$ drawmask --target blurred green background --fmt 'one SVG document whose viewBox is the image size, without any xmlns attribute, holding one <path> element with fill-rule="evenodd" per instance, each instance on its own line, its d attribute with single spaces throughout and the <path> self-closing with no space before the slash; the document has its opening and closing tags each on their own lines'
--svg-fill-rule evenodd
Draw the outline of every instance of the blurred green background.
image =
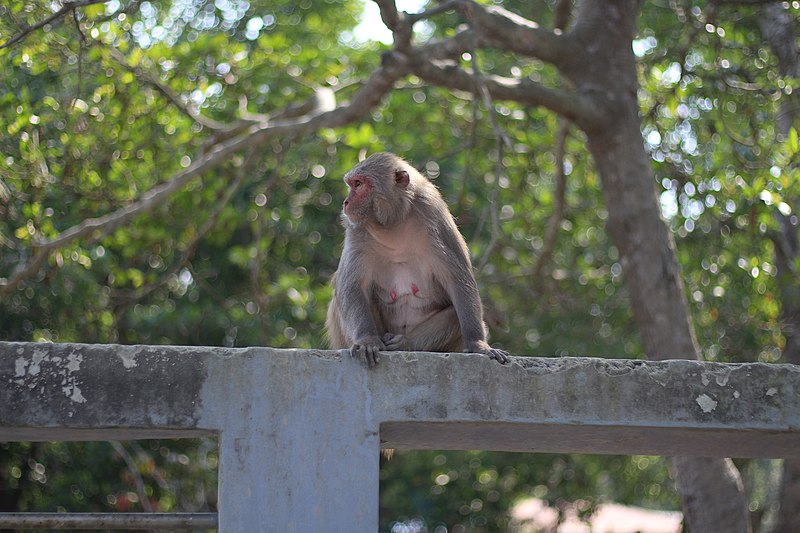
<svg viewBox="0 0 800 533">
<path fill-rule="evenodd" d="M 556 160 L 558 118 L 547 110 L 494 101 L 494 113 L 512 145 L 499 156 L 487 109 L 470 94 L 453 93 L 408 77 L 363 121 L 298 137 L 277 137 L 235 154 L 182 187 L 166 203 L 118 228 L 71 242 L 50 254 L 35 274 L 0 295 L 0 339 L 19 341 L 232 346 L 323 347 L 323 323 L 343 233 L 337 216 L 346 191 L 340 177 L 365 153 L 388 149 L 404 156 L 440 187 L 472 251 L 493 343 L 519 355 L 642 358 L 617 251 L 608 238 L 599 180 L 578 129 L 569 129 L 563 160 Z M 319 86 L 336 88 L 338 101 L 349 99 L 388 49 L 367 26 L 354 31 L 365 10 L 362 1 L 113 0 L 82 7 L 0 50 L 0 278 L 8 279 L 33 256 L 32 244 L 132 202 L 192 164 L 230 123 L 302 102 Z M 796 218 L 798 136 L 778 134 L 778 115 L 785 104 L 796 105 L 792 78 L 782 75 L 757 26 L 758 7 L 726 7 L 712 2 L 645 2 L 632 48 L 638 59 L 643 140 L 655 170 L 662 211 L 674 233 L 692 315 L 706 360 L 779 362 L 785 342 L 775 256 L 780 216 Z M 539 497 L 556 506 L 580 500 L 586 513 L 604 500 L 674 510 L 680 506 L 666 460 L 655 457 L 536 455 L 487 452 L 399 452 L 381 470 L 381 529 L 390 530 L 502 531 L 508 528 L 510 507 L 523 497 Z M 109 443 L 0 443 L 0 511 L 215 510 L 217 451 L 212 440 Z M 775 461 L 740 461 L 753 512 L 767 520 L 774 505 L 780 471 Z M 51 2 L 6 0 L 0 8 L 0 45 L 55 11 Z M 499 51 L 479 54 L 482 69 L 554 84 L 553 67 Z M 556 1 L 504 3 L 505 7 L 552 27 Z M 450 12 L 419 25 L 419 40 L 451 34 L 460 17 Z M 498 216 L 500 232 L 492 242 L 492 213 Z M 498 156 L 503 172 L 494 188 Z M 787 8 L 796 23 L 797 1 Z M 554 240 L 544 238 L 552 224 Z"/>
</svg>

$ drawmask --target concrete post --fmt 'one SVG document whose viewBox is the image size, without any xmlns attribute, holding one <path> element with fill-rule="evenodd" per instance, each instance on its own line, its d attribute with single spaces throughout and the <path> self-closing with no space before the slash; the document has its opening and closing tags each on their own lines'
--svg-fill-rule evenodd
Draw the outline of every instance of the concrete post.
<svg viewBox="0 0 800 533">
<path fill-rule="evenodd" d="M 349 358 L 341 359 L 333 352 L 306 352 L 250 350 L 234 358 L 217 358 L 210 362 L 208 376 L 202 395 L 203 413 L 199 426 L 220 428 L 219 515 L 221 531 L 264 531 L 297 532 L 320 531 L 375 531 L 378 523 L 379 421 L 371 417 L 366 370 Z"/>
</svg>

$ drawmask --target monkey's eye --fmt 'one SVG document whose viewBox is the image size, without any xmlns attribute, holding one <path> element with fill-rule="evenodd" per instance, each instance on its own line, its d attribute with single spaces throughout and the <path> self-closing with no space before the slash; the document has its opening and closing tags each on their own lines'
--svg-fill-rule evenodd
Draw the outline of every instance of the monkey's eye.
<svg viewBox="0 0 800 533">
<path fill-rule="evenodd" d="M 351 184 L 351 188 L 354 190 L 355 190 L 359 189 L 362 185 L 363 184 L 361 180 L 353 180 Z"/>
</svg>

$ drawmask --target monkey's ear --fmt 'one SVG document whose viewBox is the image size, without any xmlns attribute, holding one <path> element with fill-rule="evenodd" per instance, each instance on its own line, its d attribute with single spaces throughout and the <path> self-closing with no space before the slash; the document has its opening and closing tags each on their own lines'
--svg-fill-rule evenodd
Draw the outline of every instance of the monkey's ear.
<svg viewBox="0 0 800 533">
<path fill-rule="evenodd" d="M 404 188 L 409 185 L 410 178 L 408 172 L 405 170 L 399 169 L 395 171 L 395 184 Z"/>
</svg>

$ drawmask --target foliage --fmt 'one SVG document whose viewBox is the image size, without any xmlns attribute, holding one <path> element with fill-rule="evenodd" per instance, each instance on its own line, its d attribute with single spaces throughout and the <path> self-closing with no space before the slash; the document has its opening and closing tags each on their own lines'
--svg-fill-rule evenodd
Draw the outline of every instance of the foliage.
<svg viewBox="0 0 800 533">
<path fill-rule="evenodd" d="M 125 512 L 139 510 L 162 512 L 181 510 L 193 512 L 213 510 L 216 504 L 216 473 L 217 457 L 216 444 L 213 440 L 184 441 L 136 441 L 128 443 L 91 442 L 78 445 L 70 443 L 12 443 L 0 444 L 0 502 L 4 511 L 20 511 Z"/>
<path fill-rule="evenodd" d="M 657 34 L 655 29 L 645 29 L 639 45 L 644 52 L 641 68 L 644 134 L 662 190 L 661 199 L 679 240 L 678 248 L 700 340 L 707 357 L 730 361 L 778 361 L 783 343 L 778 316 L 780 305 L 774 278 L 776 274 L 772 240 L 778 230 L 777 214 L 790 215 L 798 194 L 796 161 L 799 154 L 795 130 L 785 139 L 777 132 L 776 119 L 782 98 L 791 98 L 793 80 L 780 78 L 774 58 L 758 32 L 755 9 L 729 8 L 718 12 L 695 9 L 681 17 L 657 19 L 669 23 Z M 687 34 L 684 23 L 685 18 L 693 19 L 694 29 Z M 663 50 L 658 42 L 671 43 Z"/>
<path fill-rule="evenodd" d="M 566 137 L 564 217 L 551 221 L 558 204 L 557 120 L 552 113 L 511 102 L 494 102 L 492 111 L 511 143 L 499 152 L 488 112 L 473 96 L 431 87 L 408 77 L 364 121 L 295 138 L 278 138 L 230 156 L 224 164 L 189 181 L 170 201 L 114 229 L 73 242 L 49 255 L 43 268 L 0 301 L 0 340 L 308 347 L 323 345 L 322 325 L 341 238 L 337 215 L 344 191 L 339 178 L 363 152 L 389 148 L 426 170 L 442 191 L 472 248 L 494 342 L 515 353 L 545 356 L 643 357 L 630 312 L 619 255 L 605 231 L 605 210 L 598 177 L 576 128 Z M 230 124 L 303 102 L 319 86 L 338 86 L 337 99 L 353 97 L 358 83 L 379 61 L 380 44 L 356 40 L 352 32 L 363 6 L 351 0 L 316 2 L 208 0 L 124 2 L 113 0 L 84 7 L 0 51 L 0 279 L 31 259 L 31 245 L 136 201 L 150 189 L 191 166 Z M 757 8 L 655 2 L 644 6 L 633 51 L 639 56 L 643 135 L 655 172 L 663 211 L 674 233 L 700 344 L 707 358 L 722 361 L 778 361 L 784 343 L 772 240 L 779 213 L 790 216 L 798 197 L 798 135 L 781 136 L 774 126 L 781 103 L 791 97 L 794 80 L 782 77 L 756 26 Z M 490 531 L 507 527 L 507 509 L 520 496 L 533 495 L 554 501 L 583 499 L 594 503 L 607 499 L 670 509 L 678 504 L 664 460 L 657 458 L 414 452 L 401 454 L 382 469 L 381 527 L 420 517 L 431 530 L 438 524 Z M 5 509 L 122 510 L 123 497 L 135 509 L 133 471 L 138 471 L 154 504 L 161 510 L 212 508 L 214 453 L 205 441 L 125 443 L 136 458 L 134 469 L 107 444 L 6 444 L 0 447 L 0 501 Z M 11 0 L 0 7 L 0 44 L 53 12 L 50 2 Z M 499 51 L 478 57 L 484 70 L 520 72 L 534 80 L 552 80 L 552 68 Z M 431 35 L 446 33 L 456 14 L 427 22 Z M 533 14 L 547 26 L 553 19 L 554 2 L 541 2 Z M 557 230 L 549 258 L 544 232 L 551 223 Z M 754 508 L 766 506 L 764 490 L 754 493 Z M 175 481 L 183 475 L 199 488 L 193 492 Z"/>
<path fill-rule="evenodd" d="M 424 523 L 432 531 L 442 526 L 455 531 L 508 531 L 510 509 L 522 497 L 534 497 L 546 500 L 554 507 L 563 509 L 566 504 L 579 500 L 583 509 L 588 512 L 602 501 L 623 501 L 652 508 L 676 508 L 679 504 L 676 493 L 671 489 L 667 470 L 662 459 L 655 457 L 614 457 L 538 454 L 534 455 L 492 452 L 398 452 L 381 470 L 382 495 L 381 526 L 398 531 L 402 525 L 412 526 L 415 519 Z"/>
</svg>

